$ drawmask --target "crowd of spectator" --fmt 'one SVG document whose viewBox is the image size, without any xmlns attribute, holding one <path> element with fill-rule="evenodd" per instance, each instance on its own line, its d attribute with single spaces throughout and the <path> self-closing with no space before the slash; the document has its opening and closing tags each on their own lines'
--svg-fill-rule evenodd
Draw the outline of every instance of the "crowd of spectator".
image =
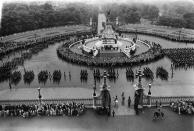
<svg viewBox="0 0 194 131">
<path fill-rule="evenodd" d="M 20 117 L 28 118 L 38 116 L 78 116 L 83 114 L 86 110 L 85 106 L 84 104 L 80 104 L 73 102 L 69 103 L 65 103 L 55 104 L 42 104 L 40 105 L 36 104 L 24 105 L 26 104 L 16 105 L 0 105 L 0 116 L 3 117 L 7 117 L 11 116 Z"/>
<path fill-rule="evenodd" d="M 177 112 L 179 114 L 186 114 L 193 115 L 194 113 L 194 102 L 192 101 L 185 101 L 179 100 L 181 101 L 172 102 L 170 103 L 170 107 L 171 107 L 173 111 Z"/>
</svg>

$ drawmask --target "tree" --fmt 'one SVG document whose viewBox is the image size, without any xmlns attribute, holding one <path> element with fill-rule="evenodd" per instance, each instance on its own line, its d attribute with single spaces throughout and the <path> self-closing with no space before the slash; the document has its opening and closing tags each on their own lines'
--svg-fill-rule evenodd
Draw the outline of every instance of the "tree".
<svg viewBox="0 0 194 131">
<path fill-rule="evenodd" d="M 130 8 L 126 11 L 128 12 L 124 14 L 124 18 L 127 23 L 139 23 L 140 21 L 140 16 L 138 12 L 137 13 L 137 9 L 133 8 Z"/>
<path fill-rule="evenodd" d="M 159 10 L 156 6 L 150 5 L 143 5 L 141 11 L 141 16 L 146 19 L 148 19 L 152 21 L 155 19 L 157 19 L 159 15 Z"/>
<path fill-rule="evenodd" d="M 93 16 L 93 20 L 97 20 L 97 16 L 98 8 L 94 6 L 90 5 L 82 4 L 67 4 L 67 6 L 62 8 L 54 8 L 52 4 L 47 2 L 41 5 L 36 4 L 32 4 L 12 3 L 5 4 L 3 5 L 2 16 L 2 23 L 1 34 L 3 35 L 7 35 L 15 33 L 20 32 L 37 29 L 41 28 L 45 28 L 57 26 L 62 26 L 70 24 L 88 24 L 89 22 L 89 18 Z"/>
<path fill-rule="evenodd" d="M 167 26 L 177 27 L 180 28 L 185 27 L 186 23 L 184 19 L 180 18 L 174 18 L 162 16 L 160 16 L 158 20 L 157 24 Z"/>
<path fill-rule="evenodd" d="M 190 28 L 194 29 L 194 13 L 187 13 L 183 15 L 183 19 L 186 21 L 186 28 Z"/>
</svg>

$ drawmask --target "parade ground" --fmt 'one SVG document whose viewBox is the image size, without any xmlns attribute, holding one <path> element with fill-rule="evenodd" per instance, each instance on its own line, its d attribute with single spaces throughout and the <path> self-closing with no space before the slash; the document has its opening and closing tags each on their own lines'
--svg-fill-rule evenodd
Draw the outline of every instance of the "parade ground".
<svg viewBox="0 0 194 131">
<path fill-rule="evenodd" d="M 61 87 L 59 88 L 55 87 L 51 88 L 52 87 L 48 88 L 48 87 L 46 88 L 41 88 L 41 91 L 42 99 L 81 99 L 92 98 L 93 90 L 91 89 L 84 88 L 78 87 L 73 88 L 64 87 L 66 88 Z M 13 89 L 9 90 L 9 89 L 1 91 L 0 94 L 0 101 L 5 100 L 5 101 L 7 100 L 11 101 L 12 100 L 38 100 L 38 92 L 36 88 L 20 88 L 18 89 Z"/>
</svg>

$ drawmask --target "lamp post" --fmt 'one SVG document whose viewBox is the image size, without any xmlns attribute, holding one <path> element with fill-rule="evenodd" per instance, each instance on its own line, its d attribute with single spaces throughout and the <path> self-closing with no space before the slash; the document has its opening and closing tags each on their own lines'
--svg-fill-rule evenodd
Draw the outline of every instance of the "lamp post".
<svg viewBox="0 0 194 131">
<path fill-rule="evenodd" d="M 144 91 L 144 88 L 142 86 L 141 80 L 144 75 L 141 70 L 140 68 L 139 70 L 136 74 L 136 77 L 138 77 L 138 83 L 137 87 L 135 91 L 135 95 L 134 104 L 135 102 L 134 107 L 135 108 L 137 115 L 138 113 L 138 109 L 141 109 L 142 111 L 143 105 L 143 97 L 144 93 L 143 95 Z"/>
<path fill-rule="evenodd" d="M 139 71 L 136 73 L 136 77 L 138 77 L 138 89 L 142 89 L 142 85 L 141 80 L 144 75 L 141 70 L 140 68 Z"/>
<path fill-rule="evenodd" d="M 94 89 L 93 96 L 93 108 L 95 109 L 96 108 L 96 104 L 97 96 L 95 90 L 96 92 L 96 81 L 94 77 L 94 84 L 93 91 Z"/>
<path fill-rule="evenodd" d="M 41 107 L 41 99 L 42 97 L 40 93 L 41 88 L 39 86 L 38 89 L 37 88 L 39 95 L 38 93 L 39 103 Z"/>
<path fill-rule="evenodd" d="M 150 106 L 151 108 L 151 89 L 150 91 L 151 87 L 151 83 L 147 86 L 149 87 L 148 96 L 147 94 L 148 104 L 147 102 L 149 108 Z"/>
<path fill-rule="evenodd" d="M 134 30 L 136 31 L 135 34 L 135 38 L 137 41 L 137 28 Z"/>
<path fill-rule="evenodd" d="M 93 90 L 94 88 L 93 96 L 96 96 L 96 91 L 95 93 L 96 89 L 96 80 L 94 80 L 94 85 Z"/>
<path fill-rule="evenodd" d="M 148 86 L 149 88 L 148 95 L 151 95 L 151 89 L 150 91 L 151 87 L 151 82 Z"/>
</svg>

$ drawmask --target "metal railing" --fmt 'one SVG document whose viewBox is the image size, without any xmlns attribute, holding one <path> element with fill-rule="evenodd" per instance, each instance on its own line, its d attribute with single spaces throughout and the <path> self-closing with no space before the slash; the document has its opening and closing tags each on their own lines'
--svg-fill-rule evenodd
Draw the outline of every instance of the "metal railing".
<svg viewBox="0 0 194 131">
<path fill-rule="evenodd" d="M 85 105 L 87 107 L 92 107 L 93 105 L 93 98 L 85 98 L 81 99 L 42 99 L 41 101 L 42 103 L 51 104 L 67 103 L 75 102 L 76 103 L 81 103 Z M 39 99 L 31 99 L 27 100 L 0 100 L 0 105 L 5 105 L 3 104 L 9 105 L 7 104 L 14 105 L 19 105 L 23 104 L 27 105 L 34 104 L 39 104 L 40 100 L 39 102 Z M 97 99 L 96 101 L 96 105 L 99 106 L 101 105 L 101 99 Z"/>
<path fill-rule="evenodd" d="M 155 105 L 158 101 L 158 105 L 160 103 L 163 105 L 168 105 L 171 103 L 169 102 L 184 101 L 194 101 L 194 96 L 162 96 L 158 97 L 154 96 L 150 98 L 150 101 L 151 105 Z M 148 97 L 145 96 L 143 99 L 143 105 L 148 105 Z"/>
</svg>

